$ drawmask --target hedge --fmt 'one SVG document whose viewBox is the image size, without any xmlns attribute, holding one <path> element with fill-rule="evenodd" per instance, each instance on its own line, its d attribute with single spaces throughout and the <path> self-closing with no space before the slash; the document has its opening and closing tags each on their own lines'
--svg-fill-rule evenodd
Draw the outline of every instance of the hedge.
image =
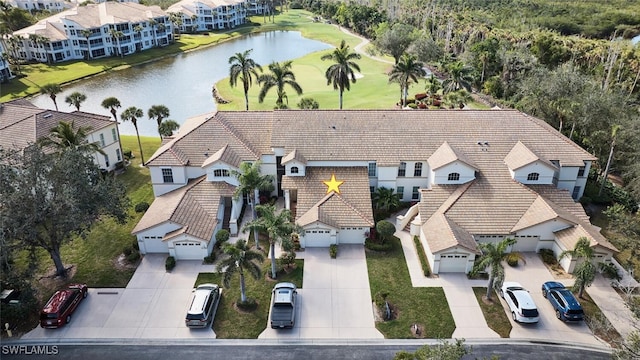
<svg viewBox="0 0 640 360">
<path fill-rule="evenodd" d="M 431 272 L 429 264 L 426 255 L 425 251 L 421 242 L 418 236 L 414 236 L 414 244 L 416 248 L 418 255 L 422 268 L 425 277 L 431 276 Z"/>
</svg>

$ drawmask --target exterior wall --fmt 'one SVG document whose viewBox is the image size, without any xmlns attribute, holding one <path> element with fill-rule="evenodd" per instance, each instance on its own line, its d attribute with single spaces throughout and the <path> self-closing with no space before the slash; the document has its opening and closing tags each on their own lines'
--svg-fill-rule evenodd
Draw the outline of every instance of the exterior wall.
<svg viewBox="0 0 640 360">
<path fill-rule="evenodd" d="M 7 81 L 12 78 L 14 77 L 10 69 L 10 65 L 8 61 L 6 60 L 4 56 L 0 56 L 0 83 Z M 5 50 L 3 46 L 3 42 L 0 42 L 0 54 L 4 55 L 4 54 L 8 52 Z"/>
<path fill-rule="evenodd" d="M 413 187 L 424 188 L 429 188 L 429 179 L 426 177 L 399 177 L 396 182 L 396 186 L 394 190 L 398 193 L 398 188 L 403 186 L 404 190 L 400 199 L 402 201 L 409 202 L 418 200 L 412 198 L 412 191 Z"/>
<path fill-rule="evenodd" d="M 305 176 L 306 172 L 306 165 L 298 161 L 294 160 L 293 160 L 285 164 L 285 175 L 294 177 L 296 176 L 300 177 Z M 298 172 L 296 173 L 292 173 L 291 170 L 294 166 L 298 168 Z"/>
<path fill-rule="evenodd" d="M 29 11 L 33 10 L 42 11 L 58 12 L 65 9 L 65 5 L 64 1 L 46 0 L 13 0 L 8 2 L 18 8 Z"/>
<path fill-rule="evenodd" d="M 114 124 L 94 132 L 88 134 L 87 139 L 90 142 L 96 142 L 101 145 L 101 150 L 106 154 L 104 155 L 96 152 L 94 155 L 94 160 L 100 168 L 109 171 L 116 169 L 116 163 L 124 161 L 117 130 L 115 122 Z M 104 143 L 100 140 L 104 138 Z M 109 162 L 107 165 L 107 157 Z"/>
<path fill-rule="evenodd" d="M 142 231 L 136 234 L 140 251 L 141 254 L 154 253 L 169 253 L 168 244 L 162 240 L 166 233 L 177 230 L 181 226 L 174 223 L 166 222 L 159 225 Z M 154 237 L 156 238 L 149 238 Z"/>
<path fill-rule="evenodd" d="M 378 167 L 377 178 L 377 187 L 383 187 L 395 190 L 396 186 L 397 167 Z"/>
<path fill-rule="evenodd" d="M 179 30 L 183 32 L 194 32 L 234 28 L 245 23 L 249 8 L 249 4 L 244 2 L 218 6 L 214 8 L 208 6 L 200 2 L 194 1 L 189 4 L 170 7 L 167 11 L 171 13 L 182 13 L 182 25 Z M 256 15 L 259 8 L 262 12 L 263 5 L 256 1 L 252 9 Z M 192 16 L 182 12 L 183 7 L 196 14 Z"/>
<path fill-rule="evenodd" d="M 206 173 L 206 180 L 212 182 L 225 182 L 235 186 L 239 185 L 238 179 L 232 174 L 232 170 L 238 171 L 239 169 L 229 165 L 223 162 L 219 161 L 212 164 L 205 169 Z M 214 176 L 215 170 L 227 170 L 230 174 L 227 176 Z M 188 174 L 189 178 L 194 178 L 198 176 L 191 177 L 191 174 Z"/>
<path fill-rule="evenodd" d="M 451 163 L 441 167 L 436 170 L 430 170 L 431 184 L 462 184 L 466 183 L 475 179 L 475 170 L 467 165 L 459 161 L 455 161 Z M 447 176 L 451 173 L 456 173 L 460 174 L 459 181 L 449 181 Z"/>
<path fill-rule="evenodd" d="M 512 172 L 512 175 L 515 180 L 523 184 L 553 184 L 555 170 L 541 161 L 536 161 L 532 163 L 524 166 Z M 527 180 L 528 175 L 532 173 L 538 173 L 539 175 L 538 180 Z"/>
<path fill-rule="evenodd" d="M 152 186 L 153 186 L 154 194 L 156 197 L 174 190 L 179 188 L 187 184 L 188 179 L 186 175 L 186 168 L 177 166 L 149 166 L 150 173 Z M 172 169 L 173 175 L 173 183 L 165 183 L 163 180 L 162 169 L 168 169 Z"/>
<path fill-rule="evenodd" d="M 555 236 L 554 232 L 573 226 L 574 225 L 559 219 L 555 219 L 550 221 L 530 227 L 525 229 L 520 230 L 515 234 L 523 236 L 530 235 L 539 236 L 540 240 L 555 240 Z"/>
</svg>

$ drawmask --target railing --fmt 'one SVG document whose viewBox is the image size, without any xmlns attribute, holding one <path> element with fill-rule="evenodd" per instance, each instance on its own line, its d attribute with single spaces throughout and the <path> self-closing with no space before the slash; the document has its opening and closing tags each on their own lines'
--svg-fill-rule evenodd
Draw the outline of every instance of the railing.
<svg viewBox="0 0 640 360">
<path fill-rule="evenodd" d="M 418 213 L 419 209 L 419 205 L 417 204 L 408 209 L 405 215 L 400 215 L 396 216 L 396 229 L 404 229 L 407 225 Z"/>
</svg>

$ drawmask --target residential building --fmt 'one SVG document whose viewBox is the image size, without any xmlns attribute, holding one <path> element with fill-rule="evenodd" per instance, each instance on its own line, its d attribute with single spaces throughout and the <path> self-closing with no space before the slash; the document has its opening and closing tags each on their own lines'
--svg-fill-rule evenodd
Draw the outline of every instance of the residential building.
<svg viewBox="0 0 640 360">
<path fill-rule="evenodd" d="M 71 7 L 71 4 L 62 0 L 9 0 L 8 4 L 18 8 L 32 12 L 35 11 L 48 11 L 53 13 L 62 11 L 66 8 Z"/>
<path fill-rule="evenodd" d="M 173 13 L 180 14 L 182 18 L 182 23 L 180 27 L 180 32 L 194 32 L 227 29 L 234 28 L 246 22 L 246 18 L 248 14 L 262 13 L 263 4 L 255 0 L 183 0 L 170 6 L 167 10 L 168 13 Z"/>
<path fill-rule="evenodd" d="M 111 117 L 79 111 L 68 113 L 38 108 L 26 100 L 20 99 L 0 104 L 0 148 L 7 149 L 23 149 L 33 144 L 39 139 L 50 134 L 50 130 L 54 128 L 62 121 L 72 123 L 75 128 L 82 127 L 88 127 L 87 141 L 91 143 L 97 142 L 104 154 L 97 152 L 92 155 L 95 162 L 100 168 L 106 171 L 113 171 L 118 167 L 118 163 L 124 162 L 117 124 Z"/>
<path fill-rule="evenodd" d="M 4 41 L 0 41 L 0 83 L 1 83 L 5 82 L 14 77 L 12 73 L 10 68 L 10 64 L 8 60 L 5 56 L 2 56 L 7 52 L 5 48 L 4 47 Z"/>
<path fill-rule="evenodd" d="M 21 40 L 17 47 L 16 56 L 21 60 L 53 63 L 78 59 L 91 59 L 112 56 L 122 56 L 160 46 L 165 46 L 173 41 L 173 26 L 167 14 L 157 6 L 146 6 L 131 2 L 109 2 L 76 7 L 59 13 L 42 20 L 31 26 L 14 32 L 12 36 Z"/>
<path fill-rule="evenodd" d="M 226 227 L 233 235 L 242 230 L 238 220 L 245 199 L 232 197 L 238 180 L 231 174 L 243 163 L 261 161 L 261 172 L 275 177 L 275 191 L 303 229 L 300 239 L 302 247 L 324 247 L 331 244 L 364 243 L 367 233 L 375 226 L 372 211 L 371 193 L 381 187 L 394 189 L 402 201 L 415 203 L 406 213 L 397 217 L 396 228 L 418 237 L 424 246 L 433 273 L 470 271 L 479 252 L 478 244 L 512 238 L 518 241 L 509 251 L 537 251 L 543 248 L 552 249 L 556 255 L 573 248 L 580 237 L 589 238 L 599 261 L 609 261 L 617 249 L 602 236 L 576 201 L 584 192 L 588 172 L 595 158 L 543 121 L 514 110 L 446 110 L 424 111 L 390 110 L 278 110 L 245 112 L 216 112 L 189 119 L 176 137 L 162 146 L 147 162 L 156 199 L 134 229 L 142 253 L 167 253 L 179 259 L 200 259 L 210 253 L 216 231 Z M 577 260 L 569 257 L 561 259 L 562 266 L 571 273 Z"/>
</svg>

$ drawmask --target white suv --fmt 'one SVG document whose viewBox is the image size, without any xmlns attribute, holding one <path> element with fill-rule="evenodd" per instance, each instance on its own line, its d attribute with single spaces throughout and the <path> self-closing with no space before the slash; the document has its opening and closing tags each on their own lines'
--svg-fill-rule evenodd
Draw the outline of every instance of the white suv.
<svg viewBox="0 0 640 360">
<path fill-rule="evenodd" d="M 221 293 L 219 286 L 215 284 L 203 284 L 194 289 L 191 303 L 185 319 L 186 326 L 192 328 L 205 328 L 209 322 L 209 318 L 214 319 Z"/>
<path fill-rule="evenodd" d="M 500 290 L 500 295 L 507 303 L 511 312 L 513 320 L 517 322 L 528 323 L 537 323 L 539 320 L 539 313 L 535 304 L 529 292 L 516 282 L 504 282 L 502 287 Z"/>
</svg>

